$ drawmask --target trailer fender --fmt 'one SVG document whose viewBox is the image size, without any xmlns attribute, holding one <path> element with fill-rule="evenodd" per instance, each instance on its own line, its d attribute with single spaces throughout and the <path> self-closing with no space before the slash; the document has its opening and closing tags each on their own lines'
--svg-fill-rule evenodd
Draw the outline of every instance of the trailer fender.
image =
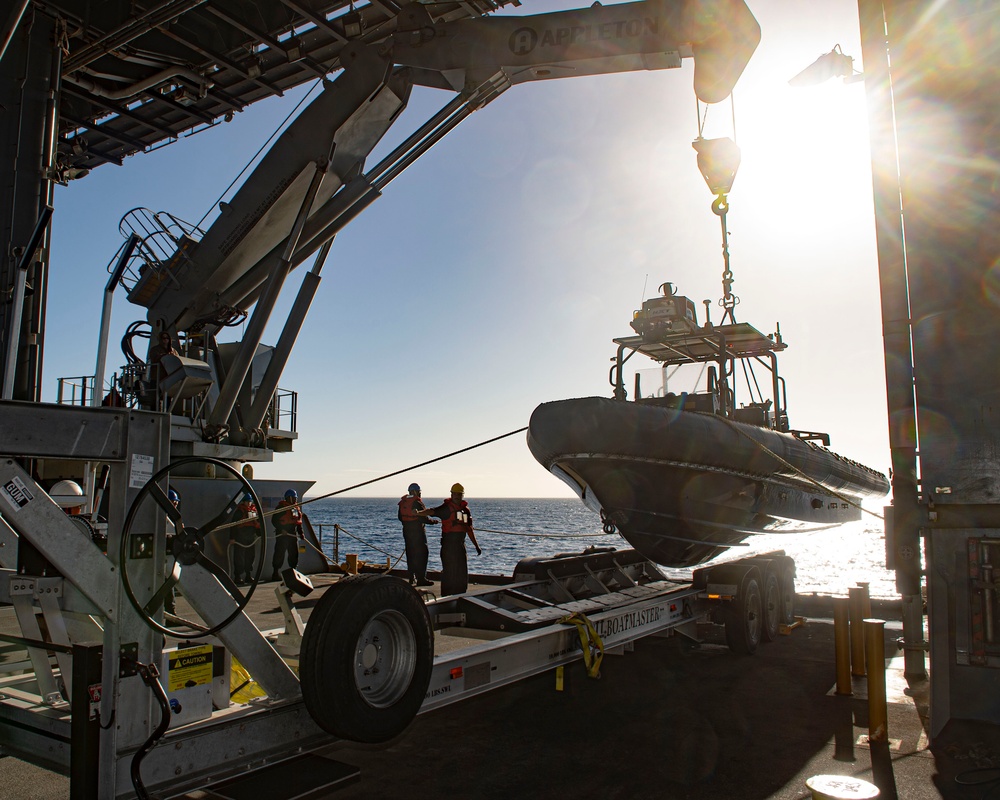
<svg viewBox="0 0 1000 800">
<path fill-rule="evenodd" d="M 720 616 L 724 625 L 727 644 L 734 653 L 745 655 L 754 654 L 762 638 L 763 618 L 762 572 L 757 565 L 742 563 L 729 563 L 708 570 L 707 581 L 709 592 L 713 589 L 732 593 L 731 599 L 724 600 Z"/>
</svg>

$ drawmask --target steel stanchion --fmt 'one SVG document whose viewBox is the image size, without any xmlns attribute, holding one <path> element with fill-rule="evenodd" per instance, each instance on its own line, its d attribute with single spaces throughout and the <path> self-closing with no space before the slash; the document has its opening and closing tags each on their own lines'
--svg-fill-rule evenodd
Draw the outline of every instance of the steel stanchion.
<svg viewBox="0 0 1000 800">
<path fill-rule="evenodd" d="M 849 611 L 851 654 L 851 669 L 852 675 L 860 677 L 866 675 L 865 662 L 865 650 L 863 625 L 864 613 L 864 590 L 859 587 L 853 587 L 848 590 L 849 596 Z"/>
<path fill-rule="evenodd" d="M 851 675 L 851 651 L 849 621 L 849 599 L 844 597 L 833 597 L 834 617 L 836 676 L 836 695 L 853 695 Z"/>
</svg>

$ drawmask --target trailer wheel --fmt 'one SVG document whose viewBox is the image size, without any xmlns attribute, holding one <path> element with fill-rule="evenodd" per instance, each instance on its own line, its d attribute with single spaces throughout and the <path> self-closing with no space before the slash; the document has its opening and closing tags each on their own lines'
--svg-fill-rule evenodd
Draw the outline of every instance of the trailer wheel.
<svg viewBox="0 0 1000 800">
<path fill-rule="evenodd" d="M 781 587 L 774 566 L 769 564 L 764 568 L 763 587 L 763 611 L 762 640 L 766 642 L 772 642 L 777 638 L 783 612 Z"/>
<path fill-rule="evenodd" d="M 415 717 L 423 701 L 430 681 L 433 657 L 433 636 L 429 617 L 421 597 L 405 582 L 392 576 L 375 575 L 344 579 L 329 589 L 319 601 L 304 631 L 300 663 L 300 675 L 305 705 L 317 724 L 330 733 L 348 740 L 371 743 L 384 742 L 400 734 Z"/>
<path fill-rule="evenodd" d="M 731 602 L 725 621 L 725 632 L 727 644 L 734 653 L 746 655 L 754 654 L 761 639 L 763 611 L 759 570 L 755 567 L 746 571 L 742 578 L 737 598 Z"/>
<path fill-rule="evenodd" d="M 795 600 L 796 594 L 794 577 L 795 573 L 794 562 L 789 559 L 787 563 L 781 568 L 781 605 L 780 622 L 786 625 L 792 625 L 795 621 Z"/>
</svg>

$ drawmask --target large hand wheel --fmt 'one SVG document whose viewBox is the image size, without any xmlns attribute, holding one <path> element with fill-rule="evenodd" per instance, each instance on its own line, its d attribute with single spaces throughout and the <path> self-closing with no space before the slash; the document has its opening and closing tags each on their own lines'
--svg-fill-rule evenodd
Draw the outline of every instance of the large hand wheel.
<svg viewBox="0 0 1000 800">
<path fill-rule="evenodd" d="M 238 617 L 249 602 L 258 583 L 264 566 L 263 554 L 245 595 L 227 572 L 205 555 L 205 543 L 208 536 L 228 522 L 240 498 L 249 492 L 258 510 L 262 507 L 253 487 L 237 470 L 220 460 L 202 457 L 188 457 L 172 463 L 155 473 L 142 488 L 131 505 L 125 520 L 119 554 L 119 562 L 123 585 L 126 595 L 144 623 L 153 629 L 178 639 L 193 639 L 215 634 Z M 177 618 L 179 623 L 192 629 L 190 634 L 163 625 L 155 618 L 179 581 L 183 568 L 199 565 L 214 575 L 236 604 L 235 610 L 222 621 L 212 626 L 193 620 Z M 182 510 L 175 507 L 160 484 L 167 485 L 170 472 L 194 463 L 213 464 L 218 477 L 220 471 L 229 474 L 235 480 L 229 501 L 208 520 L 199 526 L 185 524 Z M 174 531 L 173 536 L 168 536 L 167 563 L 162 574 L 166 576 L 143 602 L 138 597 L 129 575 L 129 564 L 148 558 L 150 533 L 132 530 L 141 509 L 153 504 L 165 514 Z M 154 585 L 160 580 L 154 577 Z"/>
</svg>

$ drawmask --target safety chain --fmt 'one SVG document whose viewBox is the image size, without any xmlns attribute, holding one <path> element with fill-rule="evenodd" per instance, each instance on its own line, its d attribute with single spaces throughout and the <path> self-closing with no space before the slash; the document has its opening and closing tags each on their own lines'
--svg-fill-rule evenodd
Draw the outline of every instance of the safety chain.
<svg viewBox="0 0 1000 800">
<path fill-rule="evenodd" d="M 616 524 L 607 516 L 604 508 L 602 507 L 600 511 L 600 517 L 602 524 L 602 529 L 605 534 L 613 534 L 617 532 Z"/>
<path fill-rule="evenodd" d="M 735 324 L 734 308 L 740 301 L 739 297 L 733 294 L 732 287 L 734 280 L 733 273 L 730 267 L 730 260 L 728 244 L 727 215 L 729 208 L 727 195 L 723 193 L 718 195 L 712 205 L 712 211 L 720 218 L 722 231 L 722 248 L 724 264 L 722 275 L 723 296 L 719 302 L 724 311 L 722 321 L 724 325 L 728 317 L 729 322 Z"/>
</svg>

